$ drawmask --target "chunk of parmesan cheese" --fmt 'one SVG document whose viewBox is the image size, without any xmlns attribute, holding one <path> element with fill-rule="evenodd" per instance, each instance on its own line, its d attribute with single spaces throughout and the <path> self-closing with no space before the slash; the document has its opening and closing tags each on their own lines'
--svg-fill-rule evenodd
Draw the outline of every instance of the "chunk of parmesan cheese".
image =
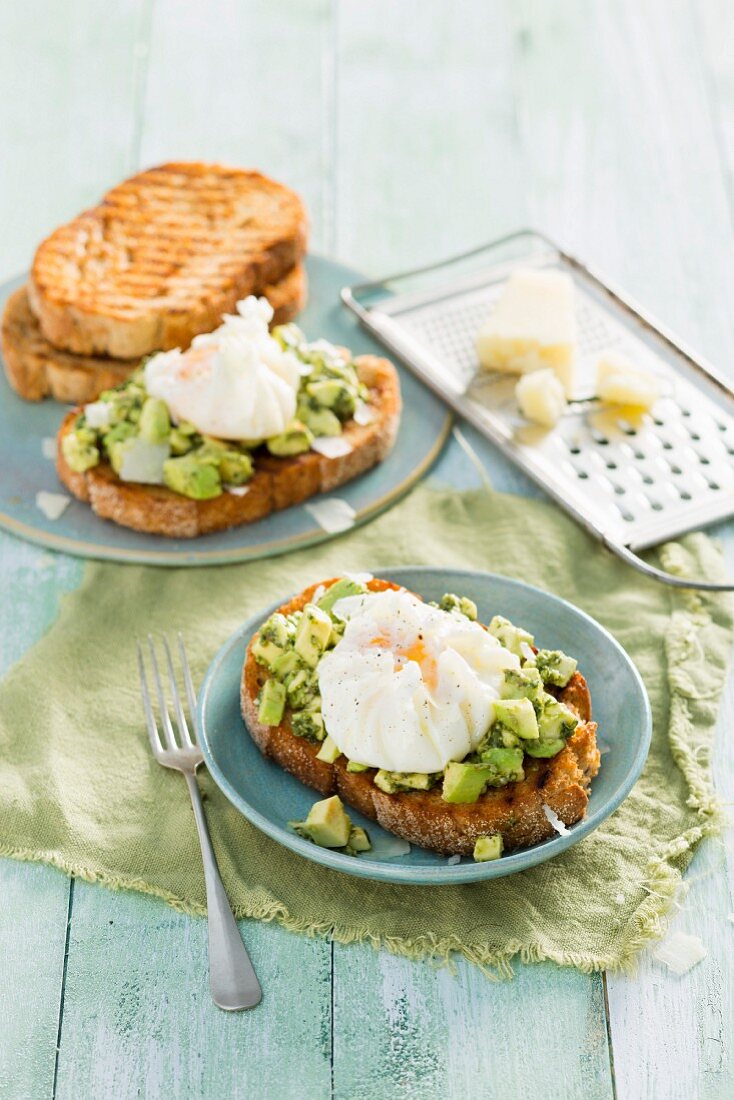
<svg viewBox="0 0 734 1100">
<path fill-rule="evenodd" d="M 58 519 L 63 513 L 71 502 L 71 498 L 63 494 L 41 490 L 36 493 L 35 501 L 36 505 L 49 520 L 54 521 Z"/>
<path fill-rule="evenodd" d="M 560 835 L 567 835 L 569 830 L 563 821 L 558 816 L 552 808 L 548 804 L 543 804 L 542 809 L 547 819 L 555 831 Z"/>
<path fill-rule="evenodd" d="M 601 354 L 596 364 L 596 395 L 604 404 L 630 406 L 645 410 L 649 410 L 661 395 L 661 387 L 659 378 L 651 372 L 635 365 L 626 356 L 614 351 L 608 351 Z"/>
<path fill-rule="evenodd" d="M 527 419 L 544 427 L 551 428 L 555 426 L 567 408 L 567 402 L 564 388 L 557 374 L 549 367 L 524 375 L 516 384 L 515 393 L 520 411 Z"/>
<path fill-rule="evenodd" d="M 335 458 L 344 456 L 350 453 L 353 449 L 350 443 L 341 436 L 326 436 L 322 437 L 317 437 L 311 444 L 311 449 L 316 452 L 327 458 Z"/>
<path fill-rule="evenodd" d="M 396 836 L 391 836 L 383 838 L 372 838 L 372 847 L 370 857 L 381 860 L 386 859 L 397 858 L 409 854 L 411 847 L 409 843 Z"/>
<path fill-rule="evenodd" d="M 43 457 L 50 460 L 55 460 L 57 452 L 57 441 L 55 437 L 44 437 L 41 444 Z"/>
<path fill-rule="evenodd" d="M 519 270 L 511 275 L 492 313 L 479 330 L 476 345 L 480 364 L 487 369 L 514 374 L 522 374 L 549 367 L 557 374 L 567 395 L 572 391 L 574 380 L 577 336 L 574 309 L 573 285 L 569 276 L 555 270 Z"/>
<path fill-rule="evenodd" d="M 681 932 L 673 932 L 666 937 L 653 952 L 654 957 L 675 973 L 681 975 L 686 973 L 706 957 L 708 952 L 699 937 Z"/>
<path fill-rule="evenodd" d="M 342 532 L 353 526 L 356 518 L 356 512 L 347 501 L 340 498 L 331 497 L 326 499 L 303 505 L 306 511 L 325 532 L 332 534 Z"/>
</svg>

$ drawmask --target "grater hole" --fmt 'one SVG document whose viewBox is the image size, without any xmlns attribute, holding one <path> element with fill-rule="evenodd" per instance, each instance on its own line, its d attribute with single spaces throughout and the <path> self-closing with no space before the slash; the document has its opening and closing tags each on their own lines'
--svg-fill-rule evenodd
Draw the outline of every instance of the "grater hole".
<svg viewBox="0 0 734 1100">
<path fill-rule="evenodd" d="M 653 419 L 653 423 L 656 427 L 660 427 L 664 426 L 664 421 L 656 417 L 656 418 Z"/>
<path fill-rule="evenodd" d="M 575 445 L 569 447 L 569 452 L 573 455 L 579 455 L 581 452 L 581 448 Z"/>
<path fill-rule="evenodd" d="M 633 451 L 633 455 L 635 459 L 640 460 L 644 460 L 646 456 L 644 452 L 637 450 Z"/>
<path fill-rule="evenodd" d="M 617 463 L 613 461 L 608 461 L 605 466 L 609 469 L 616 469 L 617 467 Z"/>
<path fill-rule="evenodd" d="M 700 441 L 701 437 L 699 433 L 691 431 L 689 431 L 690 438 L 694 441 Z"/>
<path fill-rule="evenodd" d="M 659 501 L 648 498 L 650 502 L 651 508 L 655 511 L 660 511 L 663 509 L 663 505 Z"/>
<path fill-rule="evenodd" d="M 683 417 L 688 418 L 691 416 L 691 411 L 688 409 L 683 408 L 685 409 L 680 410 Z"/>
<path fill-rule="evenodd" d="M 684 490 L 680 490 L 680 498 L 687 501 L 691 499 L 691 495 L 688 491 Z"/>
<path fill-rule="evenodd" d="M 631 522 L 634 518 L 632 514 L 628 511 L 622 507 L 618 506 L 618 510 L 623 520 L 627 522 Z"/>
<path fill-rule="evenodd" d="M 578 477 L 583 480 L 588 479 L 588 473 L 584 470 L 578 470 L 577 473 Z"/>
<path fill-rule="evenodd" d="M 714 481 L 710 481 L 708 482 L 708 486 L 711 490 L 715 491 L 719 491 L 720 487 L 718 483 Z"/>
<path fill-rule="evenodd" d="M 642 480 L 644 484 L 654 484 L 654 478 L 648 474 L 642 475 Z"/>
<path fill-rule="evenodd" d="M 668 450 L 672 450 L 673 448 L 673 444 L 669 441 L 663 441 L 663 449 Z"/>
<path fill-rule="evenodd" d="M 602 432 L 597 429 L 593 429 L 591 433 L 593 439 L 596 444 L 601 446 L 605 446 L 609 444 L 609 440 Z"/>
<path fill-rule="evenodd" d="M 674 464 L 669 464 L 670 471 L 675 475 L 679 475 L 682 473 L 682 469 L 678 466 Z"/>
<path fill-rule="evenodd" d="M 614 485 L 614 490 L 615 494 L 619 495 L 623 495 L 626 493 L 626 489 L 620 485 Z"/>
<path fill-rule="evenodd" d="M 702 465 L 708 465 L 710 464 L 710 460 L 708 457 L 704 456 L 699 456 L 699 460 Z"/>
</svg>

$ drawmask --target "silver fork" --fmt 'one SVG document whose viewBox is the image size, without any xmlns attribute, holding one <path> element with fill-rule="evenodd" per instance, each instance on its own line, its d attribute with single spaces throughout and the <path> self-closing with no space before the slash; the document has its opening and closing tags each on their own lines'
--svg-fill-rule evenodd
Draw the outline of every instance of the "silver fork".
<svg viewBox="0 0 734 1100">
<path fill-rule="evenodd" d="M 193 738 L 190 732 L 176 680 L 171 651 L 167 637 L 163 637 L 170 689 L 176 720 L 178 739 L 175 734 L 169 713 L 152 635 L 148 635 L 152 673 L 163 730 L 163 742 L 160 735 L 151 698 L 143 653 L 140 642 L 137 647 L 143 702 L 149 737 L 154 756 L 161 765 L 182 772 L 188 784 L 201 846 L 207 895 L 210 987 L 213 1000 L 218 1007 L 229 1011 L 252 1008 L 261 1001 L 262 991 L 237 927 L 220 875 L 208 830 L 195 772 L 204 759 L 196 737 L 196 701 L 189 667 L 180 633 L 177 640 L 186 694 L 194 732 Z"/>
</svg>

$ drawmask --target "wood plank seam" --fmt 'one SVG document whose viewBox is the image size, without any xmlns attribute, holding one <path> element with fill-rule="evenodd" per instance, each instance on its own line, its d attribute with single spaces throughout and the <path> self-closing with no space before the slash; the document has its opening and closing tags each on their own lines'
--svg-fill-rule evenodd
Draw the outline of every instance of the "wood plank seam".
<svg viewBox="0 0 734 1100">
<path fill-rule="evenodd" d="M 72 876 L 69 883 L 69 889 L 67 911 L 65 941 L 60 993 L 55 1055 L 52 1091 L 52 1100 L 56 1097 L 60 1053 L 64 1011 L 66 980 L 69 954 L 75 880 Z"/>
</svg>

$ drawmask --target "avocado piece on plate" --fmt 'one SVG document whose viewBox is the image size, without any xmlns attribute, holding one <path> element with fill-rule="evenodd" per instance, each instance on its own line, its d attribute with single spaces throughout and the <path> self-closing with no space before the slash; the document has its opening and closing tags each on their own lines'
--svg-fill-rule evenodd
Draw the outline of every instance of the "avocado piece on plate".
<svg viewBox="0 0 734 1100">
<path fill-rule="evenodd" d="M 348 844 L 351 830 L 351 822 L 338 795 L 334 795 L 313 805 L 303 825 L 304 830 L 317 845 L 329 848 L 342 847 Z"/>
<path fill-rule="evenodd" d="M 479 837 L 476 842 L 473 853 L 474 860 L 478 862 L 489 861 L 500 858 L 503 848 L 503 839 L 501 834 L 493 834 Z"/>
</svg>

